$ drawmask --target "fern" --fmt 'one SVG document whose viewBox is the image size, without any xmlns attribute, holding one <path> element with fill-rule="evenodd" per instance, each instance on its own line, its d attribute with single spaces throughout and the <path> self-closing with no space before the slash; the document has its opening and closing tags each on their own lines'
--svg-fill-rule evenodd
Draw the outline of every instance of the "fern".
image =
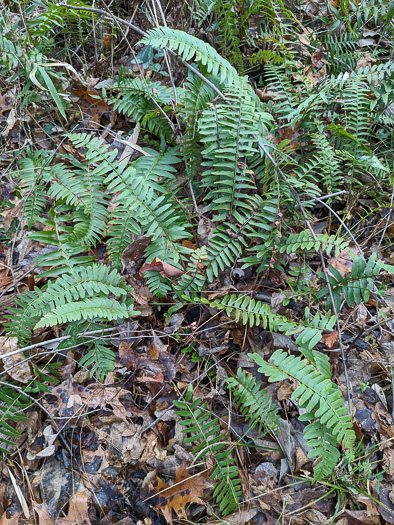
<svg viewBox="0 0 394 525">
<path fill-rule="evenodd" d="M 196 175 L 201 164 L 202 158 L 201 148 L 199 147 L 200 135 L 198 131 L 198 122 L 202 111 L 207 108 L 208 104 L 214 97 L 215 93 L 201 78 L 191 73 L 189 73 L 185 86 L 185 93 L 183 99 L 183 106 L 181 109 L 180 114 L 185 124 L 186 128 L 185 133 L 182 138 L 182 155 L 185 162 L 189 180 L 191 181 Z M 211 81 L 215 80 L 210 78 Z"/>
<path fill-rule="evenodd" d="M 183 400 L 173 401 L 177 409 L 177 413 L 182 419 L 180 424 L 186 427 L 182 432 L 192 435 L 184 440 L 184 444 L 193 443 L 199 443 L 193 450 L 193 455 L 201 459 L 207 458 L 207 456 L 214 461 L 214 468 L 210 478 L 216 480 L 213 496 L 219 505 L 220 511 L 224 517 L 234 511 L 238 506 L 242 494 L 241 483 L 238 473 L 238 469 L 235 464 L 235 460 L 231 455 L 231 450 L 223 442 L 227 441 L 226 437 L 221 430 L 220 424 L 213 416 L 212 412 L 207 409 L 207 404 L 201 402 L 201 399 L 192 400 L 193 391 L 190 385 Z"/>
<path fill-rule="evenodd" d="M 27 156 L 19 162 L 19 168 L 18 172 L 13 172 L 11 175 L 18 184 L 24 201 L 24 216 L 28 226 L 30 228 L 41 218 L 44 212 L 47 202 L 45 175 L 46 168 L 45 165 L 45 155 L 41 152 L 34 153 L 28 150 Z"/>
<path fill-rule="evenodd" d="M 380 264 L 376 259 L 377 255 L 375 251 L 367 262 L 365 260 L 363 256 L 355 256 L 352 267 L 351 272 L 342 276 L 337 269 L 330 266 L 329 271 L 330 271 L 329 280 L 335 305 L 339 312 L 341 303 L 341 295 L 343 292 L 347 306 L 352 307 L 354 303 L 359 304 L 363 301 L 367 302 L 373 292 L 375 279 L 379 274 L 382 268 Z M 317 298 L 327 297 L 327 307 L 332 306 L 331 299 L 329 292 L 328 286 L 324 286 L 317 294 Z M 325 274 L 319 272 L 320 278 L 326 279 Z"/>
<path fill-rule="evenodd" d="M 233 395 L 235 403 L 239 406 L 241 413 L 249 423 L 252 428 L 258 426 L 259 432 L 267 433 L 269 430 L 274 436 L 278 429 L 278 415 L 277 410 L 266 390 L 261 389 L 261 382 L 256 381 L 254 377 L 238 367 L 237 376 L 226 379 L 227 384 Z"/>
<path fill-rule="evenodd" d="M 54 281 L 49 281 L 47 287 L 43 290 L 37 289 L 33 292 L 27 292 L 15 301 L 20 308 L 11 308 L 12 314 L 7 316 L 8 322 L 6 326 L 10 334 L 18 338 L 21 343 L 29 340 L 32 332 L 35 328 L 75 321 L 75 320 L 101 318 L 108 320 L 126 318 L 132 315 L 131 304 L 125 299 L 130 288 L 122 282 L 120 275 L 103 265 L 96 264 L 72 270 L 70 274 L 59 277 Z M 123 298 L 120 303 L 108 297 Z"/>
<path fill-rule="evenodd" d="M 166 139 L 168 139 L 172 136 L 173 132 L 168 119 L 163 115 L 165 106 L 170 104 L 174 96 L 174 90 L 163 86 L 160 82 L 152 82 L 148 79 L 144 80 L 139 77 L 131 79 L 123 79 L 116 87 L 120 90 L 120 94 L 115 98 L 107 101 L 114 105 L 114 110 L 129 117 L 133 117 L 135 121 L 146 125 L 150 132 Z"/>
<path fill-rule="evenodd" d="M 259 354 L 251 354 L 251 358 L 259 365 L 259 371 L 265 374 L 270 382 L 275 382 L 290 378 L 297 381 L 298 386 L 290 398 L 298 402 L 299 406 L 307 411 L 305 415 L 301 416 L 302 420 L 318 420 L 305 428 L 305 436 L 308 441 L 309 446 L 313 447 L 308 457 L 318 457 L 320 462 L 315 474 L 315 479 L 320 479 L 333 471 L 339 456 L 334 450 L 336 444 L 341 444 L 346 448 L 352 449 L 355 440 L 355 436 L 351 418 L 343 404 L 342 396 L 337 386 L 327 377 L 301 357 L 289 355 L 282 350 L 277 350 L 270 358 L 271 363 L 267 363 Z"/>
<path fill-rule="evenodd" d="M 259 129 L 259 122 L 266 123 L 269 119 L 268 115 L 258 111 L 256 97 L 244 78 L 232 89 L 226 91 L 227 104 L 220 103 L 204 111 L 199 121 L 199 131 L 205 148 L 202 153 L 207 160 L 202 163 L 210 169 L 203 172 L 203 184 L 210 189 L 205 199 L 213 201 L 211 207 L 219 212 L 215 220 L 224 220 L 235 208 L 239 211 L 244 208 L 248 208 L 248 194 L 256 193 L 256 187 L 250 175 L 246 161 L 247 156 L 252 156 L 258 152 L 256 135 Z"/>
<path fill-rule="evenodd" d="M 10 423 L 16 424 L 19 421 L 27 421 L 29 418 L 22 413 L 31 405 L 31 402 L 19 393 L 7 385 L 1 383 L 0 388 L 0 452 L 5 453 L 9 453 L 11 448 L 14 444 L 14 440 L 22 436 L 20 434 Z"/>
<path fill-rule="evenodd" d="M 322 234 L 316 235 L 316 241 L 309 230 L 304 230 L 297 234 L 291 234 L 282 240 L 281 245 L 278 251 L 281 253 L 288 253 L 286 254 L 301 252 L 303 253 L 308 252 L 317 252 L 322 251 L 329 255 L 332 253 L 337 257 L 341 251 L 349 251 L 349 243 L 341 238 L 336 238 L 336 236 L 329 236 L 326 234 Z"/>
<path fill-rule="evenodd" d="M 140 42 L 156 48 L 168 48 L 177 52 L 186 61 L 194 59 L 206 67 L 207 72 L 216 77 L 220 77 L 221 82 L 227 81 L 231 83 L 237 83 L 239 79 L 238 75 L 234 67 L 226 60 L 210 45 L 191 35 L 189 35 L 183 31 L 166 27 L 158 27 L 148 31 L 146 36 Z"/>
</svg>

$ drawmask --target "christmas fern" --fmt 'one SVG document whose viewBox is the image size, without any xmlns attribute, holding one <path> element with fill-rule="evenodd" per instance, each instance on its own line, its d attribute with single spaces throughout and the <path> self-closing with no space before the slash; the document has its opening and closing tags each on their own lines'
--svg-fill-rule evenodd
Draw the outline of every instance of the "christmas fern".
<svg viewBox="0 0 394 525">
<path fill-rule="evenodd" d="M 216 481 L 213 496 L 218 505 L 223 516 L 228 515 L 238 507 L 242 493 L 241 482 L 233 453 L 234 447 L 229 448 L 226 443 L 228 439 L 221 429 L 219 422 L 207 408 L 207 404 L 199 399 L 192 400 L 194 389 L 190 386 L 183 400 L 174 401 L 178 415 L 182 418 L 180 424 L 185 427 L 182 432 L 190 435 L 184 440 L 184 444 L 197 443 L 193 451 L 193 455 L 200 460 L 206 458 L 215 461 L 211 478 Z"/>
<path fill-rule="evenodd" d="M 239 79 L 238 75 L 234 67 L 217 52 L 213 47 L 199 39 L 183 31 L 166 27 L 158 27 L 148 31 L 146 36 L 140 42 L 156 48 L 168 48 L 178 53 L 185 61 L 194 60 L 206 67 L 207 72 L 214 76 L 219 77 L 221 82 L 226 80 L 231 83 L 238 83 Z"/>
<path fill-rule="evenodd" d="M 299 418 L 304 421 L 312 421 L 305 429 L 305 438 L 312 449 L 309 453 L 309 457 L 317 457 L 319 462 L 315 471 L 315 480 L 330 474 L 335 467 L 339 456 L 337 452 L 334 452 L 335 446 L 340 444 L 345 448 L 352 450 L 355 439 L 352 421 L 347 409 L 343 404 L 342 396 L 337 386 L 319 370 L 302 357 L 289 355 L 282 350 L 278 350 L 272 354 L 269 364 L 257 353 L 251 354 L 251 358 L 259 365 L 259 371 L 265 374 L 270 382 L 275 382 L 290 379 L 296 381 L 298 386 L 292 394 L 291 399 L 307 412 Z"/>
<path fill-rule="evenodd" d="M 251 428 L 258 427 L 260 433 L 265 433 L 269 432 L 274 436 L 278 430 L 279 417 L 277 410 L 266 390 L 262 390 L 261 382 L 257 381 L 252 375 L 238 367 L 237 376 L 226 379 L 227 384 L 233 395 L 235 403 L 239 408 L 241 413 L 249 423 Z"/>
<path fill-rule="evenodd" d="M 36 328 L 71 322 L 76 320 L 102 318 L 107 320 L 112 318 L 123 319 L 133 315 L 132 306 L 126 295 L 132 290 L 124 282 L 115 270 L 111 271 L 107 266 L 97 264 L 76 268 L 70 273 L 49 282 L 43 290 L 37 288 L 32 292 L 27 292 L 15 301 L 20 308 L 11 308 L 12 314 L 8 315 L 7 329 L 11 335 L 17 337 L 21 343 L 29 341 L 32 331 Z"/>
</svg>

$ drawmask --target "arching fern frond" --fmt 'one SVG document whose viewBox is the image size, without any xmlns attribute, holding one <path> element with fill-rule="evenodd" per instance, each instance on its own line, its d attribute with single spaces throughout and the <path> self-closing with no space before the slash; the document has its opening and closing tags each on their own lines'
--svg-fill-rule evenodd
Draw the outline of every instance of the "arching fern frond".
<svg viewBox="0 0 394 525">
<path fill-rule="evenodd" d="M 341 251 L 349 251 L 349 243 L 342 238 L 333 235 L 321 234 L 316 235 L 316 241 L 309 230 L 304 230 L 299 233 L 289 235 L 282 239 L 281 245 L 279 248 L 279 253 L 287 253 L 287 254 L 300 252 L 304 253 L 307 252 L 313 252 L 318 253 L 320 250 L 324 252 L 328 255 L 332 253 L 337 257 Z"/>
<path fill-rule="evenodd" d="M 295 402 L 298 398 L 299 406 L 306 409 L 308 413 L 313 413 L 313 418 L 317 419 L 335 435 L 337 442 L 342 444 L 346 448 L 352 448 L 355 440 L 355 436 L 351 418 L 343 404 L 342 396 L 337 386 L 329 379 L 323 375 L 311 365 L 302 357 L 290 355 L 279 349 L 273 353 L 270 359 L 271 363 L 267 363 L 258 353 L 251 354 L 251 358 L 259 365 L 259 371 L 265 374 L 271 383 L 290 378 L 298 382 L 298 386 L 291 397 Z"/>
<path fill-rule="evenodd" d="M 53 309 L 41 318 L 34 328 L 38 328 L 59 325 L 69 322 L 77 321 L 81 320 L 102 319 L 110 321 L 113 320 L 122 320 L 131 316 L 133 314 L 127 304 L 122 304 L 115 300 L 102 297 L 96 297 L 92 299 L 86 299 L 63 305 Z"/>
<path fill-rule="evenodd" d="M 214 76 L 219 77 L 221 82 L 228 81 L 231 83 L 236 83 L 240 80 L 234 67 L 218 53 L 213 47 L 199 39 L 183 31 L 166 27 L 158 27 L 148 31 L 146 36 L 140 42 L 156 48 L 163 48 L 167 47 L 177 52 L 185 61 L 194 60 L 203 64 L 206 68 L 208 73 L 210 73 Z"/>
<path fill-rule="evenodd" d="M 110 315 L 111 308 L 113 308 L 114 318 L 128 317 L 132 315 L 131 308 L 126 298 L 127 293 L 131 290 L 122 280 L 120 275 L 114 270 L 112 271 L 104 265 L 95 264 L 88 266 L 83 266 L 53 281 L 49 281 L 47 287 L 43 290 L 37 289 L 33 292 L 27 292 L 15 300 L 20 308 L 11 308 L 12 314 L 8 315 L 7 331 L 12 335 L 18 338 L 20 342 L 28 341 L 34 328 L 69 322 L 76 320 L 98 318 L 111 319 Z M 122 298 L 121 303 L 110 298 Z M 106 298 L 106 302 L 101 302 L 102 298 Z M 98 310 L 93 310 L 96 305 Z"/>
<path fill-rule="evenodd" d="M 257 191 L 247 163 L 247 158 L 253 156 L 259 152 L 256 135 L 259 131 L 259 124 L 269 122 L 270 116 L 258 110 L 258 104 L 256 97 L 246 79 L 242 78 L 237 84 L 228 88 L 225 92 L 227 103 L 220 101 L 204 110 L 198 122 L 198 129 L 205 148 L 202 153 L 205 159 L 202 165 L 207 167 L 202 176 L 203 184 L 210 190 L 205 199 L 212 202 L 211 208 L 219 212 L 215 220 L 224 220 L 235 208 L 239 211 L 249 208 L 248 197 Z"/>
<path fill-rule="evenodd" d="M 135 222 L 141 226 L 146 236 L 152 236 L 152 242 L 147 251 L 148 255 L 148 261 L 158 257 L 169 262 L 168 257 L 176 263 L 181 259 L 181 253 L 188 253 L 187 249 L 182 247 L 179 241 L 190 236 L 187 231 L 188 223 L 184 213 L 176 201 L 166 195 L 158 195 L 143 175 L 137 175 L 134 166 L 129 166 L 127 160 L 119 163 L 115 161 L 116 153 L 108 151 L 108 146 L 98 139 L 86 134 L 70 135 L 70 140 L 78 147 L 84 147 L 88 149 L 90 160 L 98 165 L 97 171 L 101 174 L 106 174 L 103 184 L 111 191 L 117 194 L 115 205 L 120 205 L 119 210 L 123 216 L 123 210 L 133 211 Z M 117 207 L 115 207 L 111 219 L 112 223 L 123 219 L 124 216 L 117 218 Z M 119 248 L 115 248 L 112 253 L 119 252 Z"/>
</svg>

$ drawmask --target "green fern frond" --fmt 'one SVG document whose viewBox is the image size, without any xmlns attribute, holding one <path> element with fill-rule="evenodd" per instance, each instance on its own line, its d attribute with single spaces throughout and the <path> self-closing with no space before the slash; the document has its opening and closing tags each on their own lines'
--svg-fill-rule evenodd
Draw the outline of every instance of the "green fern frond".
<svg viewBox="0 0 394 525">
<path fill-rule="evenodd" d="M 130 289 L 122 280 L 120 275 L 114 270 L 112 271 L 104 265 L 96 264 L 89 266 L 83 266 L 53 281 L 49 281 L 47 287 L 43 290 L 37 289 L 33 292 L 27 292 L 15 300 L 19 307 L 10 309 L 13 314 L 7 315 L 7 331 L 13 336 L 17 337 L 21 342 L 28 341 L 34 328 L 42 326 L 51 326 L 59 323 L 62 317 L 65 323 L 75 320 L 101 317 L 104 311 L 104 319 L 111 319 L 109 309 L 112 304 L 117 318 L 123 317 L 128 317 L 132 315 L 130 307 L 124 301 L 120 304 L 109 298 L 111 296 L 118 298 L 125 298 Z M 106 299 L 107 303 L 102 303 L 99 299 L 101 293 Z M 98 307 L 95 315 L 93 315 L 95 303 Z M 53 324 L 47 324 L 48 319 Z M 72 312 L 74 305 L 76 312 Z M 98 302 L 94 303 L 97 298 Z"/>
<path fill-rule="evenodd" d="M 317 458 L 317 462 L 314 466 L 314 479 L 317 481 L 329 477 L 335 468 L 340 458 L 340 454 L 337 448 L 337 440 L 331 431 L 323 424 L 319 421 L 315 421 L 305 427 L 303 434 L 308 446 L 312 448 L 308 453 L 308 458 Z M 310 413 L 308 414 L 300 415 L 299 418 L 302 421 L 314 419 L 314 413 Z"/>
<path fill-rule="evenodd" d="M 239 79 L 237 72 L 213 47 L 199 39 L 183 31 L 166 27 L 158 27 L 148 31 L 146 36 L 140 42 L 154 47 L 163 49 L 167 47 L 178 53 L 185 61 L 195 60 L 205 66 L 208 72 L 214 76 L 219 77 L 221 82 L 227 80 L 231 83 L 237 83 Z"/>
<path fill-rule="evenodd" d="M 304 358 L 290 355 L 282 350 L 276 350 L 270 358 L 271 363 L 267 363 L 259 354 L 255 353 L 249 356 L 259 365 L 259 371 L 265 374 L 271 383 L 290 378 L 298 382 L 298 386 L 291 397 L 295 402 L 298 398 L 298 404 L 308 412 L 313 412 L 314 419 L 319 419 L 320 423 L 326 426 L 336 437 L 337 442 L 342 444 L 345 448 L 352 448 L 355 440 L 355 436 L 351 419 L 343 405 L 342 396 L 337 386 L 329 379 L 307 362 Z"/>
<path fill-rule="evenodd" d="M 92 299 L 85 299 L 80 301 L 76 301 L 54 308 L 40 319 L 34 328 L 38 328 L 58 325 L 81 320 L 102 319 L 110 321 L 115 320 L 123 320 L 130 317 L 135 314 L 126 303 L 121 304 L 117 300 L 100 297 L 96 297 Z"/>
<path fill-rule="evenodd" d="M 247 373 L 242 369 L 238 367 L 237 377 L 228 378 L 226 382 L 233 395 L 234 401 L 238 406 L 242 415 L 248 420 L 252 428 L 257 425 L 260 432 L 271 432 L 274 436 L 278 428 L 278 419 L 279 421 L 278 411 L 267 392 L 268 391 L 262 389 L 262 385 L 260 381 L 256 381 L 252 374 Z"/>
<path fill-rule="evenodd" d="M 375 279 L 379 274 L 382 268 L 380 264 L 377 260 L 376 252 L 371 255 L 367 263 L 363 256 L 355 256 L 353 262 L 351 272 L 342 276 L 336 268 L 329 266 L 329 280 L 331 287 L 333 298 L 338 312 L 342 301 L 341 294 L 343 294 L 348 306 L 351 307 L 355 304 L 359 305 L 362 301 L 367 302 L 373 292 Z M 329 291 L 328 286 L 324 286 L 317 294 L 317 298 L 327 297 L 327 307 L 332 306 L 331 297 Z M 326 280 L 326 275 L 322 272 L 317 273 L 322 279 Z"/>
<path fill-rule="evenodd" d="M 342 238 L 333 235 L 321 234 L 316 235 L 316 241 L 309 230 L 304 230 L 296 234 L 291 234 L 283 239 L 279 248 L 279 253 L 296 253 L 300 251 L 303 253 L 308 252 L 318 253 L 320 250 L 324 252 L 328 255 L 332 253 L 337 257 L 341 251 L 345 251 L 349 252 L 349 243 Z"/>
<path fill-rule="evenodd" d="M 217 420 L 213 417 L 213 413 L 207 409 L 207 404 L 198 399 L 192 401 L 193 390 L 190 386 L 183 400 L 174 401 L 178 415 L 182 418 L 180 424 L 185 427 L 182 432 L 191 435 L 184 440 L 184 444 L 198 443 L 192 453 L 197 458 L 203 459 L 209 456 L 214 462 L 214 468 L 211 478 L 216 480 L 213 496 L 219 505 L 220 511 L 224 516 L 229 514 L 237 508 L 242 494 L 241 482 L 239 477 L 238 470 L 231 452 L 224 443 L 226 439 Z"/>
<path fill-rule="evenodd" d="M 137 175 L 134 167 L 128 165 L 128 159 L 119 164 L 115 160 L 117 151 L 112 152 L 108 151 L 108 146 L 98 139 L 86 134 L 70 135 L 70 140 L 78 147 L 87 147 L 90 162 L 100 165 L 96 169 L 99 175 L 106 174 L 103 184 L 111 191 L 117 194 L 115 205 L 121 204 L 120 211 L 124 210 L 133 211 L 135 222 L 141 226 L 146 236 L 152 236 L 152 243 L 147 249 L 148 262 L 156 257 L 176 264 L 188 250 L 178 242 L 182 240 L 191 237 L 187 231 L 188 223 L 184 213 L 177 202 L 166 195 L 158 195 L 146 179 L 145 176 Z M 111 221 L 117 221 L 123 218 L 117 218 L 117 207 L 114 208 Z M 119 253 L 119 248 L 115 248 L 111 253 Z"/>
<path fill-rule="evenodd" d="M 256 97 L 247 81 L 243 78 L 235 85 L 230 87 L 225 92 L 227 103 L 219 102 L 204 110 L 198 122 L 198 129 L 205 148 L 202 154 L 206 160 L 201 164 L 208 168 L 203 173 L 203 185 L 210 189 L 205 199 L 212 202 L 211 208 L 219 212 L 215 220 L 224 220 L 235 208 L 239 211 L 249 208 L 248 200 L 249 194 L 255 194 L 257 190 L 247 164 L 247 158 L 255 155 L 259 152 L 256 136 L 259 132 L 259 125 L 269 121 L 269 115 L 259 111 Z"/>
<path fill-rule="evenodd" d="M 93 347 L 79 360 L 80 366 L 90 368 L 90 375 L 92 376 L 96 374 L 100 380 L 104 378 L 115 369 L 115 352 L 107 346 L 106 341 L 97 339 L 91 346 Z"/>
</svg>

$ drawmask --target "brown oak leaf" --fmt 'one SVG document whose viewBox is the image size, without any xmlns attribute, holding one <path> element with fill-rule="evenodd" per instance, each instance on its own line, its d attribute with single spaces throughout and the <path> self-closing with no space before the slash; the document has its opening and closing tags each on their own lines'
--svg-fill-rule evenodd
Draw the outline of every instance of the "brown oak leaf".
<svg viewBox="0 0 394 525">
<path fill-rule="evenodd" d="M 181 463 L 183 464 L 176 470 L 175 483 L 171 486 L 159 479 L 155 488 L 158 498 L 157 508 L 160 509 L 166 520 L 170 524 L 172 524 L 172 511 L 174 511 L 177 517 L 187 519 L 187 516 L 185 508 L 188 503 L 195 503 L 204 504 L 202 498 L 204 490 L 212 486 L 208 471 L 201 474 L 190 476 L 186 470 L 185 463 Z"/>
</svg>

